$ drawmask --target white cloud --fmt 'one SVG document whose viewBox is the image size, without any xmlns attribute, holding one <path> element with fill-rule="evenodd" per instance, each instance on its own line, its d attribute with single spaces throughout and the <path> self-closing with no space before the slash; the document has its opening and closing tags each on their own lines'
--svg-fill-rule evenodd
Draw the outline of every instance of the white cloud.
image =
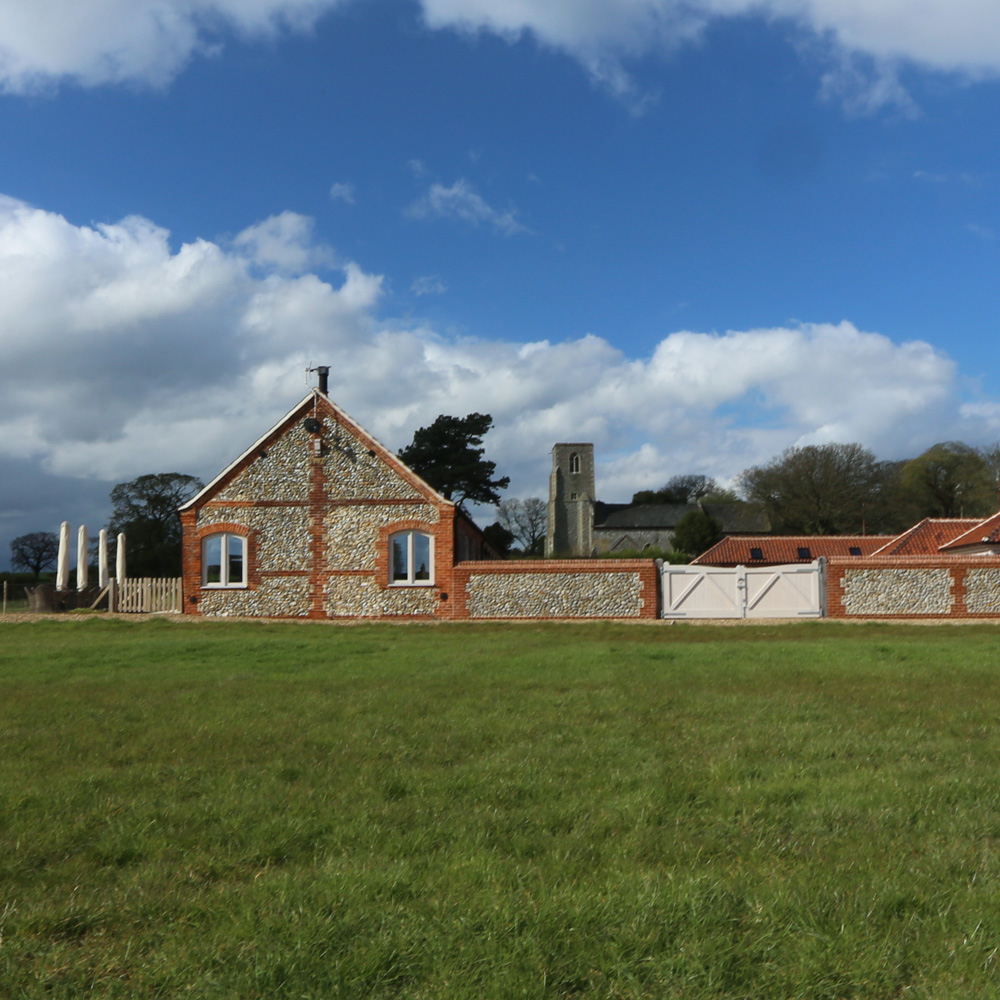
<svg viewBox="0 0 1000 1000">
<path fill-rule="evenodd" d="M 419 276 L 411 283 L 411 289 L 417 296 L 421 296 L 431 294 L 444 294 L 447 290 L 447 286 L 439 276 L 435 275 Z"/>
<path fill-rule="evenodd" d="M 330 191 L 330 199 L 336 201 L 340 201 L 353 206 L 356 202 L 355 188 L 353 184 L 342 182 L 337 182 L 332 185 Z"/>
<path fill-rule="evenodd" d="M 315 244 L 312 237 L 314 224 L 312 219 L 290 211 L 286 211 L 245 229 L 234 238 L 233 245 L 240 254 L 256 265 L 290 274 L 303 273 L 306 269 L 332 265 L 335 257 L 329 249 Z"/>
<path fill-rule="evenodd" d="M 751 15 L 793 26 L 810 42 L 802 51 L 823 50 L 835 67 L 823 76 L 822 89 L 858 113 L 891 103 L 909 114 L 916 109 L 898 78 L 897 68 L 906 63 L 973 79 L 1000 73 L 1000 7 L 992 0 L 730 0 L 488 0 L 418 0 L 429 27 L 494 33 L 512 40 L 526 34 L 577 59 L 594 80 L 639 112 L 655 96 L 644 92 L 627 70 L 630 59 L 653 52 L 667 52 L 698 39 L 711 22 Z M 348 4 L 350 0 L 6 0 L 0 7 L 0 90 L 16 93 L 38 90 L 67 79 L 87 86 L 125 82 L 166 86 L 194 56 L 215 54 L 228 38 L 309 30 L 323 13 Z"/>
<path fill-rule="evenodd" d="M 36 512 L 12 484 L 50 485 L 68 508 L 75 501 L 67 479 L 121 481 L 148 472 L 176 470 L 211 478 L 301 397 L 312 380 L 305 369 L 329 363 L 331 395 L 390 447 L 398 448 L 439 413 L 489 412 L 495 417 L 488 448 L 521 496 L 545 493 L 550 448 L 558 439 L 592 440 L 597 447 L 601 497 L 618 501 L 677 472 L 700 471 L 725 479 L 797 442 L 861 441 L 886 458 L 915 454 L 936 440 L 952 438 L 982 443 L 995 437 L 1000 403 L 987 399 L 963 406 L 960 377 L 949 359 L 926 342 L 897 343 L 844 322 L 713 333 L 667 330 L 649 358 L 632 358 L 592 333 L 564 343 L 444 338 L 432 329 L 385 319 L 383 278 L 349 261 L 334 281 L 288 269 L 311 256 L 307 220 L 285 214 L 251 227 L 230 247 L 203 240 L 172 248 L 168 232 L 141 218 L 88 228 L 9 198 L 0 198 L 0 480 L 6 509 Z M 24 517 L 5 536 L 48 527 Z"/>
<path fill-rule="evenodd" d="M 135 82 L 156 87 L 169 83 L 194 55 L 217 52 L 223 37 L 234 32 L 244 36 L 272 35 L 283 29 L 302 31 L 311 27 L 322 13 L 339 5 L 342 0 L 69 0 L 6 0 L 0 7 L 0 89 L 15 93 L 32 92 L 64 78 L 88 86 L 109 83 Z"/>
<path fill-rule="evenodd" d="M 476 226 L 483 224 L 506 236 L 529 231 L 518 222 L 513 211 L 502 211 L 491 207 L 465 178 L 457 180 L 450 188 L 438 183 L 433 183 L 427 193 L 409 206 L 405 212 L 409 217 L 419 219 L 448 218 L 462 220 Z"/>
<path fill-rule="evenodd" d="M 729 18 L 757 16 L 795 26 L 814 43 L 805 50 L 824 50 L 835 68 L 824 74 L 821 87 L 825 95 L 842 100 L 851 112 L 862 113 L 893 104 L 905 114 L 915 114 L 915 106 L 898 79 L 897 69 L 903 62 L 968 77 L 993 76 L 1000 72 L 1000 8 L 991 0 L 822 0 L 522 0 L 501 4 L 488 0 L 422 0 L 426 20 L 432 27 L 491 32 L 513 40 L 528 32 L 542 44 L 573 54 L 598 82 L 628 99 L 638 89 L 624 67 L 630 57 L 673 48 L 697 39 L 711 22 Z"/>
</svg>

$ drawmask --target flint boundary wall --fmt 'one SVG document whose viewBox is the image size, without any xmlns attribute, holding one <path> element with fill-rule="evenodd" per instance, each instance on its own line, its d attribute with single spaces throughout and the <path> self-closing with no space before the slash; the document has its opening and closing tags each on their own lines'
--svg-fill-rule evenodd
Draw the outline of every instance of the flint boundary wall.
<svg viewBox="0 0 1000 1000">
<path fill-rule="evenodd" d="M 467 620 L 502 619 L 632 618 L 637 619 L 657 619 L 659 612 L 659 568 L 654 560 L 585 560 L 570 560 L 463 562 L 454 566 L 453 579 L 455 589 L 450 618 Z"/>
<path fill-rule="evenodd" d="M 929 557 L 861 558 L 851 557 L 829 557 L 827 567 L 827 616 L 833 618 L 995 618 L 1000 617 L 1000 561 L 993 557 Z"/>
</svg>

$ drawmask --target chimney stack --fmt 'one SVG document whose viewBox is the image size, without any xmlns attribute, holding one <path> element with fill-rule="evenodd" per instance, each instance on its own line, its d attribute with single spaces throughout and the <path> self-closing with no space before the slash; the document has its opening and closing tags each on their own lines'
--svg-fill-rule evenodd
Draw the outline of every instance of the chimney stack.
<svg viewBox="0 0 1000 1000">
<path fill-rule="evenodd" d="M 328 395 L 328 384 L 329 366 L 317 366 L 314 370 L 318 375 L 318 388 L 319 392 L 326 396 Z"/>
</svg>

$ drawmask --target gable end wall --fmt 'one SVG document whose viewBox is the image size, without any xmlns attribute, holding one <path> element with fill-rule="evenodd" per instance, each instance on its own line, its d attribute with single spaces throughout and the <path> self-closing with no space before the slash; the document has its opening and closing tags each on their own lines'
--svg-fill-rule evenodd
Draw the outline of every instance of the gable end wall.
<svg viewBox="0 0 1000 1000">
<path fill-rule="evenodd" d="M 190 507 L 182 511 L 184 612 L 190 614 L 315 618 L 371 616 L 448 617 L 454 558 L 454 505 L 440 499 L 373 439 L 366 436 L 321 397 L 302 405 Z M 435 570 L 433 586 L 405 587 L 389 586 L 388 535 L 416 526 L 434 536 Z M 205 535 L 228 530 L 248 537 L 247 587 L 243 588 L 206 588 L 201 584 L 201 543 Z M 303 424 L 311 416 L 322 421 L 322 429 L 314 435 Z"/>
</svg>

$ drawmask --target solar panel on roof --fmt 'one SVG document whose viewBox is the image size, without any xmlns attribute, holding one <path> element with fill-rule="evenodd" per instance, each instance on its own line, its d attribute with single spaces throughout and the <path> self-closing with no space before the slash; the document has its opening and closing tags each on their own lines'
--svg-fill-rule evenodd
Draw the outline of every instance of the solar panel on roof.
<svg viewBox="0 0 1000 1000">
<path fill-rule="evenodd" d="M 849 546 L 849 554 L 853 556 L 861 556 L 862 552 L 860 547 L 856 546 Z"/>
<path fill-rule="evenodd" d="M 757 547 L 752 547 L 750 550 L 751 559 L 758 560 L 763 559 L 763 553 L 761 548 Z"/>
<path fill-rule="evenodd" d="M 798 547 L 798 557 L 801 559 L 811 559 L 811 553 L 809 547 Z"/>
</svg>

